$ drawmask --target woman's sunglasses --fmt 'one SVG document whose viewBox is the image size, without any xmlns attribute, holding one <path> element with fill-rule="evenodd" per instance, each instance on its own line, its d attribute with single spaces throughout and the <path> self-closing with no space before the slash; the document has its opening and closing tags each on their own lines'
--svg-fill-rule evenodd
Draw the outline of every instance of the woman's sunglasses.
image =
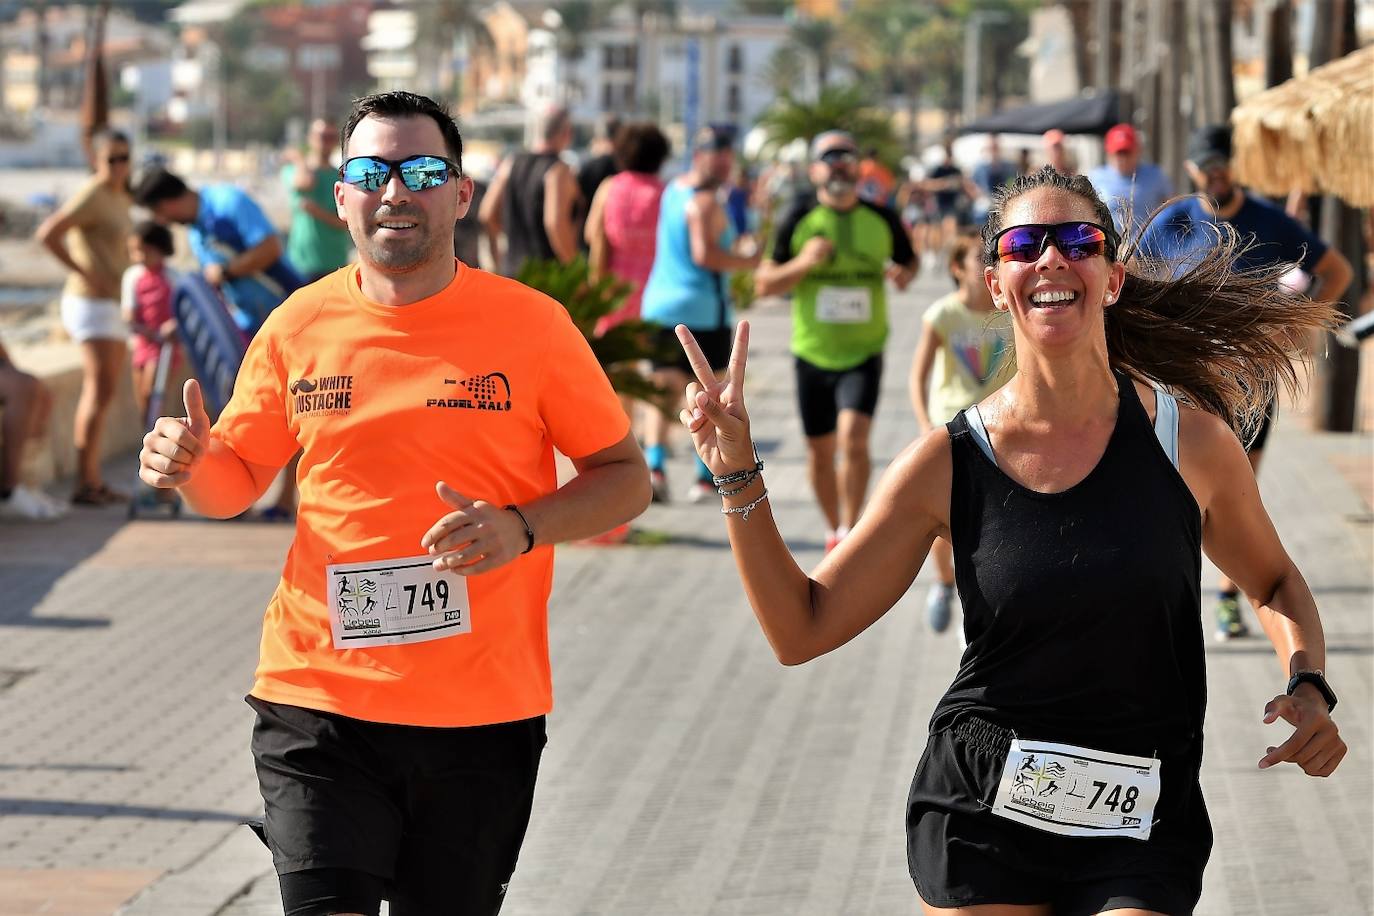
<svg viewBox="0 0 1374 916">
<path fill-rule="evenodd" d="M 1030 263 L 1037 261 L 1051 243 L 1067 260 L 1074 261 L 1102 255 L 1114 259 L 1116 250 L 1115 231 L 1092 222 L 1074 221 L 1055 224 L 1024 224 L 1003 229 L 992 239 L 991 244 L 1000 262 L 1012 261 Z"/>
<path fill-rule="evenodd" d="M 390 181 L 394 171 L 399 170 L 402 182 L 412 192 L 425 191 L 445 184 L 451 175 L 458 176 L 462 174 L 457 164 L 443 157 L 420 155 L 397 161 L 370 156 L 352 157 L 345 161 L 339 170 L 340 180 L 368 192 L 374 192 L 382 188 Z"/>
</svg>

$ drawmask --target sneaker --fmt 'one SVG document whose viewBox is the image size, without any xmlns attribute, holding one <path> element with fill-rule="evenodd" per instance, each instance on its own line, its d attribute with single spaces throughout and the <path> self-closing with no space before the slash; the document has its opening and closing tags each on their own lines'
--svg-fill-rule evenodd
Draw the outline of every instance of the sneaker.
<svg viewBox="0 0 1374 916">
<path fill-rule="evenodd" d="M 9 497 L 0 503 L 0 517 L 19 520 L 36 521 L 51 521 L 60 517 L 59 513 L 46 497 L 23 485 L 16 485 Z"/>
<path fill-rule="evenodd" d="M 954 590 L 952 586 L 941 583 L 937 583 L 929 592 L 926 609 L 928 622 L 932 630 L 937 633 L 942 633 L 947 629 L 951 621 Z"/>
<path fill-rule="evenodd" d="M 1216 607 L 1216 618 L 1217 622 L 1216 637 L 1217 641 L 1226 641 L 1245 637 L 1249 635 L 1249 629 L 1242 618 L 1239 602 L 1237 596 L 1224 596 L 1219 601 Z"/>
<path fill-rule="evenodd" d="M 708 481 L 697 480 L 691 487 L 686 495 L 687 501 L 694 504 L 708 501 L 717 495 L 716 490 L 712 483 Z"/>
<path fill-rule="evenodd" d="M 652 502 L 657 503 L 666 503 L 670 502 L 670 495 L 666 475 L 664 471 L 660 469 L 651 469 L 650 476 L 652 492 Z"/>
</svg>

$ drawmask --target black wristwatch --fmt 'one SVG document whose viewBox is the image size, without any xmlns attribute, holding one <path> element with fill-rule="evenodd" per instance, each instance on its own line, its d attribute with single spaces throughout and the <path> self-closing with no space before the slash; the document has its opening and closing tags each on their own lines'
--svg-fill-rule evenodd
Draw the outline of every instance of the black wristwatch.
<svg viewBox="0 0 1374 916">
<path fill-rule="evenodd" d="M 1290 679 L 1287 686 L 1286 694 L 1291 696 L 1299 685 L 1305 683 L 1311 684 L 1316 688 L 1328 705 L 1328 711 L 1333 711 L 1338 699 L 1331 689 L 1320 670 L 1304 670 L 1296 673 Z"/>
</svg>

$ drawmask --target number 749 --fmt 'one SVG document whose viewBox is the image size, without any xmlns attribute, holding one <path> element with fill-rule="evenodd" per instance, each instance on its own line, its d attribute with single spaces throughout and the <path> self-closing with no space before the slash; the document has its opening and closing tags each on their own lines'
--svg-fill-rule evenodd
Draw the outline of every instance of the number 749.
<svg viewBox="0 0 1374 916">
<path fill-rule="evenodd" d="M 409 600 L 406 614 L 414 613 L 418 595 L 420 604 L 427 608 L 430 613 L 434 613 L 437 597 L 440 610 L 446 610 L 449 596 L 448 583 L 441 579 L 434 583 L 424 583 L 422 592 L 418 585 L 410 584 L 403 586 L 408 595 Z"/>
</svg>

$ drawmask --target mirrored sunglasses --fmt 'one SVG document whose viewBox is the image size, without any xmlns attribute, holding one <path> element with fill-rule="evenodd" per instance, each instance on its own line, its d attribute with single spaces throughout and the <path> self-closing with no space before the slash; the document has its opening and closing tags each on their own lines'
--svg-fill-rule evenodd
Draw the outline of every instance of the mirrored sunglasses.
<svg viewBox="0 0 1374 916">
<path fill-rule="evenodd" d="M 854 164 L 858 162 L 858 156 L 854 150 L 840 148 L 828 150 L 817 157 L 817 160 L 828 165 L 835 165 L 839 164 L 848 165 Z"/>
<path fill-rule="evenodd" d="M 370 156 L 351 157 L 343 163 L 339 171 L 340 179 L 365 191 L 374 192 L 385 186 L 391 179 L 394 170 L 398 170 L 404 186 L 413 192 L 425 191 L 445 184 L 451 176 L 460 176 L 461 172 L 457 164 L 443 157 L 420 155 L 401 160 L 391 160 Z"/>
<path fill-rule="evenodd" d="M 1116 257 L 1115 231 L 1094 223 L 1081 221 L 1054 224 L 1028 224 L 1009 227 L 997 233 L 991 244 L 1000 262 L 1012 261 L 1030 263 L 1037 261 L 1051 243 L 1067 260 L 1076 261 L 1097 256 Z"/>
</svg>

